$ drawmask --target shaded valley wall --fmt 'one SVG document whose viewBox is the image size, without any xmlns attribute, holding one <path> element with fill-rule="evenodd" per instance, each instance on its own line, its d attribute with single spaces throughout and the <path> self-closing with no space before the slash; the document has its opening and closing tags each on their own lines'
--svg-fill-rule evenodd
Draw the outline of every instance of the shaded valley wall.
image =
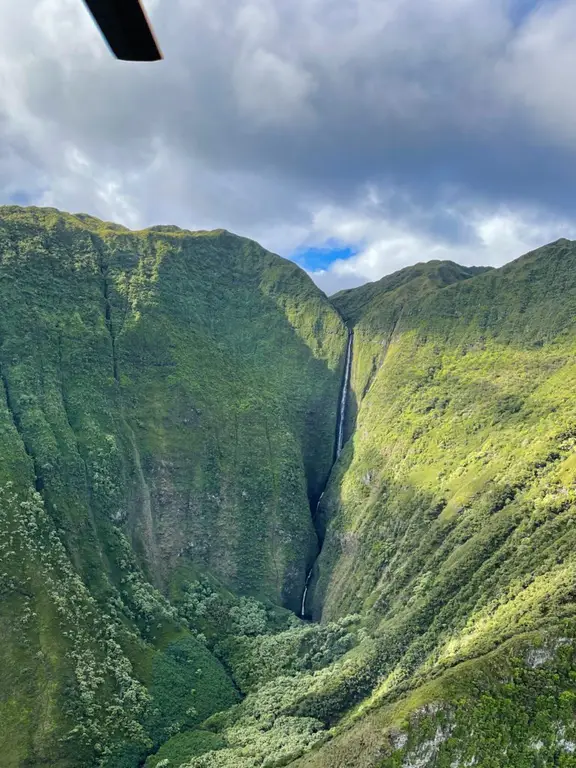
<svg viewBox="0 0 576 768">
<path fill-rule="evenodd" d="M 85 216 L 73 216 L 50 209 L 0 208 L 0 365 L 3 391 L 0 406 L 4 435 L 0 448 L 1 478 L 13 488 L 6 491 L 6 516 L 18 520 L 10 510 L 27 503 L 65 560 L 38 566 L 45 579 L 77 585 L 76 607 L 97 618 L 98 611 L 117 612 L 111 621 L 133 627 L 120 643 L 125 662 L 142 681 L 149 675 L 149 644 L 161 644 L 182 633 L 157 588 L 166 595 L 201 574 L 209 574 L 221 585 L 298 609 L 308 560 L 316 545 L 307 498 L 324 485 L 330 466 L 347 332 L 337 313 L 301 269 L 248 241 L 225 232 L 201 233 L 147 230 L 136 234 Z M 93 693 L 102 708 L 98 728 L 104 727 L 107 693 L 114 691 L 113 660 L 88 618 L 74 630 L 74 613 L 67 612 L 61 628 L 52 620 L 54 593 L 40 580 L 27 587 L 33 612 L 25 646 L 9 638 L 4 648 L 6 664 L 29 665 L 39 646 L 53 661 L 47 677 L 38 674 L 38 685 L 52 691 L 39 725 L 23 698 L 14 711 L 0 708 L 0 725 L 14 751 L 6 765 L 15 767 L 31 748 L 16 746 L 42 733 L 33 754 L 67 767 L 67 748 L 56 747 L 68 716 L 64 700 L 82 702 L 82 682 L 75 673 L 69 643 L 83 643 L 108 670 Z M 14 579 L 34 562 L 25 539 L 13 557 Z M 95 708 L 85 701 L 71 718 L 83 723 L 82 707 Z M 8 597 L 3 621 L 11 621 L 13 608 Z M 98 735 L 83 735 L 88 752 Z M 6 547 L 10 547 L 10 524 L 5 521 Z M 41 495 L 26 502 L 35 487 Z M 35 685 L 30 680 L 30 697 L 36 698 Z"/>
</svg>

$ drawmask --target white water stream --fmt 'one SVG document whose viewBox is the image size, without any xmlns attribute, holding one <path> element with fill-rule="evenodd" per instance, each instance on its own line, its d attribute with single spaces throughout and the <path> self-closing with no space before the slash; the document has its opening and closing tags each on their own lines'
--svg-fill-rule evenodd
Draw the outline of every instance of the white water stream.
<svg viewBox="0 0 576 768">
<path fill-rule="evenodd" d="M 340 408 L 338 422 L 338 429 L 336 447 L 336 461 L 339 457 L 343 448 L 345 427 L 345 414 L 349 387 L 351 368 L 352 353 L 353 331 L 349 331 L 345 363 L 345 368 L 343 384 L 340 403 Z"/>
<path fill-rule="evenodd" d="M 310 569 L 307 576 L 305 583 L 305 587 L 303 592 L 302 601 L 301 605 L 300 618 L 304 618 L 305 616 L 306 601 L 309 584 L 312 576 L 312 569 Z"/>
<path fill-rule="evenodd" d="M 336 462 L 342 451 L 344 442 L 345 426 L 345 418 L 350 379 L 352 354 L 353 332 L 349 330 L 345 361 L 344 375 L 338 415 L 335 458 Z M 306 601 L 309 587 L 313 572 L 313 566 L 308 572 L 302 597 L 300 615 L 301 619 L 305 617 Z M 324 490 L 318 500 L 315 512 L 315 518 L 318 514 L 318 509 L 324 493 Z"/>
</svg>

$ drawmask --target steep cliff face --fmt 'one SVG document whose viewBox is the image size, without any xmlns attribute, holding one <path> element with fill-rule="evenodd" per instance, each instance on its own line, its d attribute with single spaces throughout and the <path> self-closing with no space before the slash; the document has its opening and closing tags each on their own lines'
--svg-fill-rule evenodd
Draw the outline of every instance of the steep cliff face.
<svg viewBox="0 0 576 768">
<path fill-rule="evenodd" d="M 136 233 L 84 216 L 13 207 L 0 209 L 0 598 L 0 766 L 70 768 L 247 768 L 292 765 L 302 768 L 363 768 L 573 765 L 576 746 L 576 618 L 574 606 L 576 491 L 576 244 L 560 240 L 495 271 L 430 261 L 327 300 L 297 267 L 226 231 L 192 233 L 165 226 Z M 353 340 L 343 448 L 330 474 L 349 329 Z M 317 622 L 298 621 L 305 579 L 318 551 L 311 515 L 328 479 L 314 522 L 325 540 L 310 580 L 306 606 Z"/>
<path fill-rule="evenodd" d="M 477 563 L 472 556 L 474 532 L 486 537 L 490 528 L 512 534 L 508 526 L 520 508 L 526 518 L 543 490 L 554 487 L 564 496 L 563 472 L 570 470 L 573 453 L 570 433 L 576 414 L 570 386 L 574 370 L 576 283 L 573 276 L 576 248 L 563 241 L 530 254 L 506 267 L 421 294 L 399 299 L 397 290 L 378 297 L 380 308 L 367 307 L 355 324 L 352 389 L 360 405 L 353 437 L 348 443 L 338 477 L 333 479 L 326 502 L 339 505 L 330 526 L 349 539 L 349 547 L 340 549 L 338 569 L 343 569 L 340 577 L 334 575 L 324 609 L 327 616 L 349 609 L 353 603 L 375 617 L 388 612 L 393 598 L 405 607 L 418 579 L 418 603 L 431 597 L 431 587 L 445 561 L 455 568 L 454 550 L 463 540 L 468 542 L 466 563 L 472 575 L 491 549 L 485 550 Z M 345 318 L 350 317 L 345 298 L 334 300 Z M 337 587 L 339 577 L 348 584 L 343 593 Z M 380 358 L 366 353 L 380 345 Z M 343 528 L 339 528 L 339 513 L 344 512 Z"/>
<path fill-rule="evenodd" d="M 373 644 L 340 698 L 357 706 L 336 742 L 298 765 L 572 765 L 574 680 L 574 523 L 576 511 L 576 402 L 573 391 L 576 369 L 576 244 L 562 240 L 527 255 L 502 269 L 473 274 L 449 264 L 423 264 L 373 285 L 334 296 L 334 303 L 354 329 L 352 389 L 356 402 L 355 426 L 321 503 L 327 527 L 314 597 L 315 613 L 325 621 L 353 612 L 361 614 Z M 358 716 L 373 711 L 367 721 Z"/>
<path fill-rule="evenodd" d="M 137 736 L 155 667 L 155 650 L 187 642 L 185 628 L 164 596 L 178 596 L 184 583 L 206 573 L 224 587 L 298 610 L 307 566 L 317 547 L 309 513 L 331 466 L 338 398 L 347 332 L 336 311 L 302 271 L 253 243 L 223 231 L 192 233 L 165 226 L 135 233 L 85 216 L 73 216 L 49 209 L 0 208 L 0 455 L 2 563 L 0 722 L 6 746 L 2 764 L 89 765 L 94 744 Z M 198 645 L 175 654 L 205 654 L 216 699 L 203 707 L 203 716 L 233 702 L 237 693 L 218 662 Z M 58 741 L 74 727 L 69 746 Z"/>
</svg>

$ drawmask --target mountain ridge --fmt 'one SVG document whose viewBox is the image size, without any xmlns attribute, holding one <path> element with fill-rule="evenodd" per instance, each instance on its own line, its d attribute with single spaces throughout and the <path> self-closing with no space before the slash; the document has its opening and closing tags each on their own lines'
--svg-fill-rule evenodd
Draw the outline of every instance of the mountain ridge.
<svg viewBox="0 0 576 768">
<path fill-rule="evenodd" d="M 566 699 L 574 695 L 570 679 L 574 642 L 573 604 L 570 598 L 570 527 L 574 510 L 574 428 L 576 413 L 569 382 L 573 380 L 576 303 L 576 244 L 561 239 L 504 266 L 404 303 L 401 317 L 394 317 L 395 294 L 375 298 L 376 310 L 368 307 L 354 325 L 355 353 L 351 386 L 359 403 L 353 432 L 324 500 L 327 533 L 319 565 L 321 575 L 314 599 L 324 621 L 353 610 L 361 614 L 375 641 L 347 689 L 352 712 L 381 712 L 381 720 L 400 730 L 397 743 L 350 720 L 334 744 L 297 765 L 413 765 L 448 765 L 469 760 L 482 765 L 535 765 L 536 749 L 531 745 L 542 742 L 541 761 L 568 754 L 561 744 L 572 722 L 550 698 L 548 736 L 545 740 L 535 709 L 515 699 L 515 709 L 499 713 L 505 686 L 497 671 L 500 663 L 510 676 L 508 696 L 539 696 L 539 687 L 549 692 L 555 663 Z M 455 709 L 441 683 L 450 669 L 467 663 L 487 699 L 484 711 L 464 685 L 460 691 L 460 708 Z M 429 692 L 409 720 L 389 716 L 395 698 L 421 689 Z M 542 653 L 542 670 L 533 675 L 529 659 L 539 657 L 529 644 L 556 649 Z M 379 757 L 352 758 L 353 751 L 369 739 Z M 491 722 L 488 731 L 471 740 L 466 734 L 476 722 Z M 493 669 L 482 661 L 491 655 L 497 660 Z M 530 718 L 520 723 L 522 707 Z M 458 741 L 449 736 L 460 728 Z"/>
<path fill-rule="evenodd" d="M 287 765 L 315 768 L 398 768 L 465 765 L 571 765 L 576 695 L 573 528 L 576 512 L 576 406 L 570 384 L 576 374 L 576 244 L 561 238 L 498 269 L 466 267 L 433 259 L 327 299 L 298 266 L 224 230 L 192 233 L 166 224 L 134 232 L 83 214 L 10 206 L 0 210 L 0 724 L 6 740 L 0 758 L 8 768 L 50 764 L 58 768 L 246 768 Z M 332 467 L 348 330 L 354 332 L 343 451 Z M 324 542 L 307 598 L 314 623 L 297 620 L 306 577 L 318 545 L 311 518 L 317 507 Z"/>
<path fill-rule="evenodd" d="M 41 566 L 66 595 L 66 584 L 81 580 L 62 618 L 63 627 L 40 632 L 48 613 L 33 609 L 26 641 L 59 662 L 47 673 L 24 646 L 25 663 L 54 691 L 40 731 L 34 718 L 16 728 L 8 711 L 35 712 L 24 691 L 35 689 L 30 680 L 21 686 L 22 704 L 7 704 L 0 721 L 15 751 L 31 749 L 26 740 L 44 732 L 52 764 L 60 765 L 52 732 L 62 717 L 66 697 L 78 707 L 73 743 L 84 738 L 107 749 L 96 734 L 107 719 L 115 687 L 121 693 L 129 679 L 144 704 L 154 673 L 142 659 L 165 659 L 173 643 L 195 643 L 193 654 L 205 654 L 165 598 L 179 599 L 185 586 L 207 572 L 218 586 L 298 609 L 307 561 L 316 545 L 307 497 L 316 495 L 330 466 L 345 335 L 340 319 L 308 277 L 295 266 L 248 241 L 228 234 L 130 233 L 53 211 L 12 208 L 0 210 L 0 358 L 4 395 L 3 482 L 16 484 L 6 497 L 8 521 L 16 498 L 22 498 L 67 554 L 61 562 Z M 88 629 L 85 637 L 71 625 L 72 603 L 95 600 L 85 611 L 94 615 L 114 606 L 114 630 L 122 639 L 123 651 L 93 648 Z M 234 699 L 233 687 L 214 657 L 206 663 L 229 705 Z M 31 605 L 53 605 L 54 593 L 37 583 L 30 596 Z M 85 680 L 79 668 L 91 654 L 97 683 Z M 126 684 L 114 681 L 112 655 L 126 671 Z M 19 557 L 30 558 L 33 545 L 23 531 Z M 110 727 L 110 740 L 140 710 L 126 707 L 127 722 Z M 64 653 L 61 631 L 83 649 Z M 8 656 L 22 645 L 16 636 L 4 646 Z M 78 752 L 89 765 L 88 743 Z M 325 436 L 323 443 L 311 439 L 310 431 Z M 161 739 L 151 724 L 152 740 Z M 294 372 L 308 370 L 304 379 Z"/>
</svg>

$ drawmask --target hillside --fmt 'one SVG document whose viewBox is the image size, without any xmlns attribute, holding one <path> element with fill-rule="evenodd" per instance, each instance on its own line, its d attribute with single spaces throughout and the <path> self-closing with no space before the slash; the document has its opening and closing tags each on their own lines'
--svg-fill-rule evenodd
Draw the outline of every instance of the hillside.
<svg viewBox="0 0 576 768">
<path fill-rule="evenodd" d="M 575 375 L 576 244 L 560 240 L 498 270 L 470 270 L 442 262 L 415 266 L 376 284 L 340 294 L 332 299 L 354 332 L 348 440 L 320 503 L 319 514 L 326 535 L 310 588 L 314 615 L 322 623 L 234 642 L 229 658 L 242 690 L 248 694 L 239 707 L 207 723 L 224 739 L 220 747 L 186 761 L 186 768 L 242 768 L 289 765 L 299 768 L 454 768 L 467 765 L 489 768 L 575 765 L 576 660 L 575 653 L 573 521 L 576 510 L 576 408 L 571 385 Z"/>
<path fill-rule="evenodd" d="M 352 391 L 356 402 L 354 430 L 323 499 L 323 514 L 328 523 L 315 592 L 316 615 L 326 620 L 352 612 L 362 615 L 364 625 L 374 641 L 345 690 L 348 704 L 359 703 L 347 725 L 369 710 L 374 713 L 302 766 L 480 765 L 485 766 L 573 765 L 575 678 L 573 667 L 576 482 L 576 401 L 572 390 L 576 372 L 576 244 L 561 239 L 502 268 L 466 277 L 464 269 L 433 263 L 404 271 L 368 288 L 338 294 L 333 301 L 354 328 Z M 409 730 L 394 742 L 383 727 L 385 723 Z M 362 758 L 351 758 L 361 743 L 371 745 Z M 385 760 L 394 743 L 404 748 Z"/>
<path fill-rule="evenodd" d="M 46 209 L 0 208 L 0 540 L 0 766 L 8 768 L 280 768 L 427 768 L 576 766 L 576 533 L 576 244 L 560 239 L 498 270 L 436 261 L 419 264 L 328 300 L 298 267 L 229 232 L 188 232 L 167 225 L 136 232 L 88 217 Z M 354 335 L 343 453 L 333 462 L 349 328 Z M 314 621 L 298 619 L 307 572 L 313 566 L 306 606 Z"/>
<path fill-rule="evenodd" d="M 50 209 L 0 208 L 0 542 L 2 557 L 0 632 L 0 729 L 3 734 L 2 766 L 85 766 L 123 739 L 153 746 L 173 732 L 173 719 L 192 706 L 192 699 L 167 705 L 142 726 L 150 691 L 153 711 L 167 694 L 153 690 L 167 685 L 160 668 L 201 658 L 206 678 L 188 685 L 198 689 L 197 715 L 183 716 L 191 724 L 238 699 L 236 689 L 218 661 L 188 633 L 196 628 L 173 608 L 200 576 L 210 579 L 216 592 L 249 595 L 297 610 L 308 564 L 317 551 L 309 507 L 320 494 L 330 468 L 346 332 L 336 312 L 301 269 L 252 243 L 223 231 L 190 233 L 166 226 L 134 233 L 87 216 L 73 216 Z"/>
</svg>

